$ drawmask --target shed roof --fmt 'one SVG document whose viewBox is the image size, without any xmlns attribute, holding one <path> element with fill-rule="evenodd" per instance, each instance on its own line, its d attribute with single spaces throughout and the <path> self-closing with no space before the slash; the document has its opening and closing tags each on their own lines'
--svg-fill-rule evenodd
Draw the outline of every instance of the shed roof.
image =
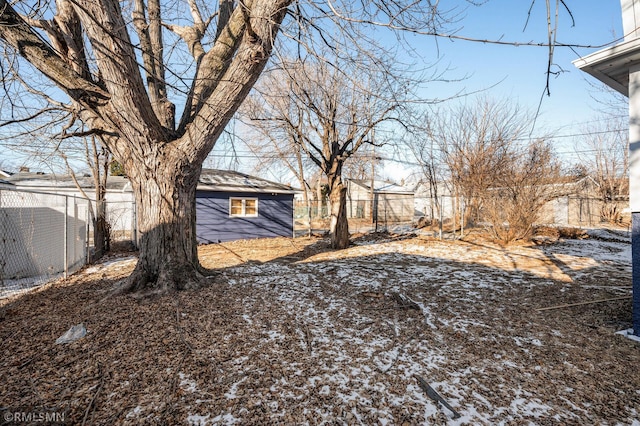
<svg viewBox="0 0 640 426">
<path fill-rule="evenodd" d="M 413 195 L 414 191 L 404 186 L 389 182 L 385 181 L 378 180 L 374 180 L 373 184 L 373 188 L 375 193 L 389 193 L 400 194 Z M 349 181 L 366 189 L 371 190 L 371 180 L 349 179 Z"/>
<path fill-rule="evenodd" d="M 293 193 L 298 192 L 293 187 L 234 171 L 207 169 L 203 169 L 197 190 L 209 191 L 232 192 L 277 193 Z M 44 191 L 48 189 L 65 190 L 75 190 L 77 186 L 70 175 L 47 174 L 39 172 L 26 172 L 22 171 L 6 178 L 6 181 L 20 187 Z M 120 176 L 109 176 L 107 187 L 108 191 L 131 191 L 131 185 L 128 178 Z M 89 176 L 76 176 L 82 188 L 94 188 L 93 178 Z"/>
<path fill-rule="evenodd" d="M 60 190 L 76 190 L 76 185 L 71 175 L 46 174 L 41 172 L 26 172 L 22 171 L 5 178 L 5 180 L 17 186 L 37 190 L 45 191 L 49 188 Z M 109 176 L 107 183 L 107 189 L 111 191 L 131 191 L 130 181 L 125 177 L 117 176 Z M 94 182 L 92 176 L 75 176 L 82 188 L 94 188 Z"/>
<path fill-rule="evenodd" d="M 211 169 L 203 169 L 199 181 L 198 190 L 226 192 L 241 192 L 264 193 L 288 193 L 293 194 L 298 191 L 289 185 L 274 182 L 257 177 L 234 171 Z"/>
</svg>

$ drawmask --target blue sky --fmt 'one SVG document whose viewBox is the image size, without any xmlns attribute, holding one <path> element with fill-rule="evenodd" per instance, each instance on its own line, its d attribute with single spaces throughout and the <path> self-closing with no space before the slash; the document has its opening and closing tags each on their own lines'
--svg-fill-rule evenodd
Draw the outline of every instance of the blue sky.
<svg viewBox="0 0 640 426">
<path fill-rule="evenodd" d="M 567 163 L 576 162 L 575 147 L 580 144 L 580 137 L 565 137 L 586 132 L 587 123 L 602 119 L 602 105 L 594 97 L 603 101 L 612 100 L 611 96 L 595 88 L 605 86 L 574 66 L 571 62 L 601 48 L 557 47 L 554 53 L 554 71 L 563 70 L 558 76 L 551 76 L 549 97 L 545 93 L 547 63 L 549 53 L 547 47 L 511 46 L 440 38 L 436 39 L 410 35 L 409 39 L 418 52 L 423 52 L 426 61 L 439 58 L 439 68 L 449 68 L 447 77 L 468 77 L 457 83 L 432 84 L 425 92 L 426 97 L 445 98 L 459 92 L 471 92 L 484 90 L 483 95 L 500 100 L 506 98 L 514 100 L 522 107 L 535 111 L 540 107 L 540 112 L 532 136 L 552 132 L 559 136 L 555 141 L 556 149 Z M 490 0 L 481 6 L 468 6 L 456 26 L 458 36 L 486 40 L 498 40 L 525 43 L 545 43 L 547 39 L 546 1 L 536 0 L 527 24 L 527 18 L 531 2 L 527 0 Z M 563 8 L 559 11 L 557 41 L 565 44 L 598 46 L 617 43 L 623 35 L 620 0 L 566 0 L 575 21 L 574 26 L 570 15 Z M 406 165 L 386 163 L 387 176 L 397 179 L 407 174 Z"/>
<path fill-rule="evenodd" d="M 427 63 L 439 60 L 439 69 L 448 68 L 447 77 L 454 78 L 468 77 L 459 83 L 431 84 L 424 95 L 429 98 L 447 98 L 461 91 L 472 92 L 484 89 L 489 97 L 501 99 L 508 97 L 524 107 L 535 110 L 538 106 L 545 87 L 548 51 L 545 47 L 508 46 L 448 39 L 408 35 L 407 39 L 417 51 L 421 53 Z M 595 89 L 589 84 L 597 84 L 593 78 L 575 68 L 571 62 L 579 57 L 598 50 L 581 48 L 557 48 L 553 60 L 564 72 L 551 80 L 551 97 L 544 96 L 534 136 L 552 130 L 561 135 L 574 134 L 584 131 L 584 124 L 593 120 L 598 116 L 596 109 L 600 106 L 593 98 Z M 489 0 L 481 6 L 473 6 L 462 0 L 448 0 L 440 4 L 461 4 L 466 9 L 455 26 L 457 35 L 480 39 L 522 42 L 546 42 L 547 36 L 545 0 L 536 0 L 526 29 L 524 29 L 531 0 Z M 622 35 L 621 13 L 619 0 L 566 0 L 575 20 L 573 28 L 569 14 L 562 10 L 559 19 L 558 42 L 583 45 L 601 45 L 613 42 Z M 575 142 L 572 138 L 558 138 L 558 150 L 565 153 L 572 150 Z"/>
<path fill-rule="evenodd" d="M 537 109 L 545 88 L 548 51 L 545 47 L 509 46 L 439 39 L 438 43 L 442 57 L 442 64 L 447 64 L 461 75 L 470 74 L 469 78 L 460 84 L 470 91 L 493 87 L 487 90 L 488 96 L 502 98 L 507 97 L 513 99 L 525 107 Z M 555 129 L 560 129 L 562 134 L 580 127 L 580 123 L 592 120 L 599 105 L 592 97 L 595 93 L 592 85 L 596 80 L 574 67 L 572 61 L 599 49 L 557 47 L 554 53 L 555 70 L 564 70 L 560 75 L 551 77 L 551 95 L 543 97 L 539 122 L 541 130 L 546 126 Z M 531 1 L 491 0 L 482 6 L 469 8 L 460 25 L 459 35 L 483 39 L 522 42 L 546 42 L 547 36 L 545 1 L 536 0 L 526 29 L 527 15 Z M 568 0 L 568 4 L 576 22 L 574 27 L 568 13 L 561 9 L 557 38 L 559 42 L 581 45 L 601 45 L 613 42 L 622 35 L 622 29 L 620 4 L 618 0 Z M 425 49 L 433 48 L 433 42 L 429 42 Z M 451 90 L 451 87 L 442 86 L 441 90 Z"/>
<path fill-rule="evenodd" d="M 548 51 L 545 47 L 508 46 L 460 41 L 452 41 L 440 39 L 439 44 L 443 64 L 449 63 L 461 74 L 470 73 L 471 77 L 463 83 L 467 88 L 474 90 L 490 86 L 503 80 L 496 88 L 491 89 L 490 93 L 518 98 L 525 104 L 537 104 L 545 86 Z M 469 8 L 466 16 L 460 24 L 459 35 L 481 39 L 523 42 L 546 42 L 547 36 L 545 1 L 537 0 L 525 31 L 529 1 L 491 0 L 482 6 Z M 559 15 L 558 42 L 585 45 L 600 45 L 610 43 L 622 36 L 620 3 L 616 0 L 583 0 L 579 1 L 567 1 L 575 20 L 575 27 L 566 11 Z M 545 110 L 571 105 L 582 111 L 588 104 L 589 85 L 584 81 L 588 76 L 576 69 L 570 62 L 597 49 L 557 47 L 554 54 L 554 62 L 566 72 L 551 80 L 551 97 L 546 98 Z M 427 50 L 432 42 L 425 43 Z M 582 114 L 575 117 L 580 119 Z"/>
</svg>

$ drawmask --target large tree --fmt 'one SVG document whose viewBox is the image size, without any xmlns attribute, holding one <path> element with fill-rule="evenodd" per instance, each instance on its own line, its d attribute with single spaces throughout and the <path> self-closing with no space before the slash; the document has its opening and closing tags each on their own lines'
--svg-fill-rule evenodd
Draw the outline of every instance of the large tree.
<svg viewBox="0 0 640 426">
<path fill-rule="evenodd" d="M 0 0 L 0 38 L 7 48 L 0 71 L 5 82 L 9 76 L 24 76 L 29 69 L 47 77 L 59 90 L 50 93 L 58 102 L 65 103 L 90 134 L 95 135 L 127 172 L 135 194 L 141 238 L 139 260 L 126 289 L 143 292 L 198 287 L 202 281 L 196 248 L 195 225 L 195 191 L 203 161 L 269 61 L 279 33 L 284 45 L 305 54 L 316 51 L 319 46 L 328 47 L 343 58 L 349 55 L 341 47 L 348 45 L 364 47 L 382 37 L 382 30 L 435 35 L 448 23 L 447 16 L 460 16 L 453 9 L 443 16 L 439 2 L 405 0 L 364 2 L 345 0 L 327 2 L 306 0 L 221 0 L 210 3 L 186 0 L 187 4 L 157 0 L 18 0 L 12 3 Z M 444 28 L 446 38 L 463 38 L 449 32 Z M 404 38 L 399 35 L 392 40 L 402 43 Z M 460 3 L 476 4 L 469 0 Z"/>
<path fill-rule="evenodd" d="M 8 48 L 2 68 L 3 78 L 12 73 L 20 76 L 28 67 L 10 55 L 22 58 L 64 93 L 61 97 L 91 134 L 95 135 L 127 172 L 133 186 L 138 212 L 138 226 L 142 235 L 138 263 L 125 288 L 134 291 L 149 292 L 197 287 L 203 282 L 196 251 L 195 222 L 195 190 L 203 162 L 227 124 L 254 84 L 271 56 L 276 39 L 286 16 L 290 17 L 283 33 L 286 43 L 311 52 L 319 45 L 328 46 L 340 54 L 340 41 L 365 46 L 379 34 L 360 33 L 358 28 L 375 26 L 395 31 L 403 29 L 432 34 L 443 23 L 437 3 L 407 1 L 383 2 L 308 2 L 288 0 L 222 0 L 212 5 L 189 0 L 186 8 L 181 3 L 156 0 L 124 2 L 117 0 L 55 0 L 56 3 L 0 0 L 0 38 Z"/>
<path fill-rule="evenodd" d="M 135 1 L 132 6 L 133 21 L 127 20 L 120 1 L 100 0 L 77 3 L 66 0 L 57 0 L 54 19 L 20 14 L 6 0 L 0 0 L 0 37 L 17 52 L 64 91 L 75 105 L 78 116 L 97 135 L 127 171 L 134 190 L 138 212 L 138 227 L 142 234 L 138 264 L 129 281 L 129 289 L 136 290 L 196 287 L 201 281 L 196 249 L 194 197 L 202 162 L 229 120 L 260 74 L 270 55 L 277 32 L 290 1 L 264 1 L 246 2 L 237 6 L 232 2 L 221 2 L 215 41 L 207 52 L 201 44 L 208 20 L 201 19 L 199 9 L 192 2 L 193 25 L 187 28 L 172 27 L 188 44 L 195 61 L 193 81 L 180 119 L 176 120 L 174 106 L 168 98 L 161 12 L 163 5 L 158 1 Z M 43 41 L 43 32 L 48 35 L 50 43 Z"/>
<path fill-rule="evenodd" d="M 391 62 L 385 62 L 381 51 L 376 61 L 360 57 L 353 61 L 345 61 L 338 56 L 322 55 L 327 61 L 316 56 L 308 56 L 302 59 L 286 63 L 278 70 L 268 73 L 257 87 L 253 97 L 253 121 L 264 128 L 266 133 L 281 138 L 294 148 L 290 152 L 300 151 L 319 168 L 327 180 L 330 205 L 330 236 L 332 248 L 345 248 L 350 244 L 346 208 L 346 188 L 343 178 L 343 167 L 363 146 L 379 145 L 373 138 L 374 129 L 391 122 L 402 125 L 407 116 L 406 109 L 411 103 L 409 80 L 400 78 L 401 74 Z"/>
</svg>

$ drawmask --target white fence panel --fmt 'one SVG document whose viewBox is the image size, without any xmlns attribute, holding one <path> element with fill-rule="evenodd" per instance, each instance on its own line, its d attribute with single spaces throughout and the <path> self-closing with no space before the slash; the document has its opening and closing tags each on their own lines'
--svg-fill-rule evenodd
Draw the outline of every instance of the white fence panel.
<svg viewBox="0 0 640 426">
<path fill-rule="evenodd" d="M 38 286 L 61 274 L 70 274 L 85 264 L 87 255 L 87 231 L 88 209 L 87 200 L 62 195 L 12 190 L 0 188 L 0 297 L 6 297 Z"/>
</svg>

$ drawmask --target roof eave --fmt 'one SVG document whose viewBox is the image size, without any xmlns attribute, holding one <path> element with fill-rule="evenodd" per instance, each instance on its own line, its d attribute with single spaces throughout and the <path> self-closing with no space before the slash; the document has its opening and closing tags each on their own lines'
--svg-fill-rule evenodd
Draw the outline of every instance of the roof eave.
<svg viewBox="0 0 640 426">
<path fill-rule="evenodd" d="M 286 194 L 293 194 L 297 192 L 303 192 L 301 191 L 297 191 L 294 189 L 276 188 L 262 187 L 239 186 L 219 185 L 203 184 L 201 183 L 196 186 L 198 191 L 218 192 L 235 193 L 257 193 Z"/>
<path fill-rule="evenodd" d="M 633 67 L 640 65 L 640 38 L 635 38 L 616 45 L 593 53 L 573 61 L 574 65 L 581 70 L 591 75 L 612 88 L 626 96 L 629 96 L 629 89 L 628 84 L 629 70 Z"/>
</svg>

